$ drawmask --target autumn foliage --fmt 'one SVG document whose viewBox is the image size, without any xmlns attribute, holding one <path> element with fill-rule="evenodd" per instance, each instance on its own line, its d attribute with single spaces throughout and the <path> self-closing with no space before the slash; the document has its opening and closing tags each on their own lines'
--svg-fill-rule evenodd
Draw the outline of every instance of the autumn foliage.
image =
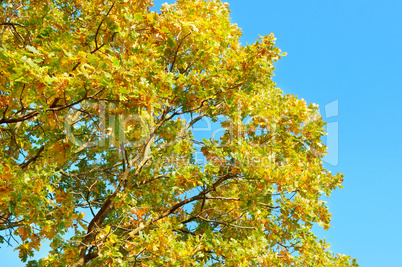
<svg viewBox="0 0 402 267">
<path fill-rule="evenodd" d="M 282 53 L 275 45 L 273 35 L 262 36 L 252 45 L 240 45 L 241 29 L 230 21 L 228 4 L 215 0 L 179 0 L 173 5 L 164 4 L 157 12 L 150 9 L 153 4 L 151 0 L 33 1 L 0 0 L 0 242 L 14 244 L 22 260 L 27 261 L 45 240 L 50 240 L 51 250 L 46 258 L 29 262 L 30 266 L 351 266 L 358 266 L 350 257 L 329 252 L 329 245 L 315 237 L 310 228 L 316 223 L 328 230 L 331 216 L 322 197 L 341 185 L 343 179 L 341 174 L 334 175 L 323 167 L 322 161 L 326 148 L 321 141 L 325 125 L 318 113 L 317 106 L 282 92 L 272 80 L 274 62 L 281 58 Z M 196 126 L 208 122 L 220 130 L 216 134 L 195 132 Z"/>
</svg>

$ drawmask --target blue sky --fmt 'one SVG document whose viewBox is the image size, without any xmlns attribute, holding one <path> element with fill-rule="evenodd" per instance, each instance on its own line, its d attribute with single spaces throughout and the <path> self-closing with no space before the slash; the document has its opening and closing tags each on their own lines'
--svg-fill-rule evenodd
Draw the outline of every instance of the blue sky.
<svg viewBox="0 0 402 267">
<path fill-rule="evenodd" d="M 400 243 L 402 239 L 402 201 L 400 197 L 402 186 L 400 170 L 402 155 L 401 133 L 402 129 L 402 109 L 399 103 L 402 98 L 402 26 L 402 1 L 332 0 L 279 1 L 257 0 L 228 0 L 232 13 L 232 22 L 237 23 L 243 30 L 242 43 L 253 43 L 259 35 L 265 35 L 273 32 L 277 38 L 277 46 L 289 54 L 277 63 L 274 81 L 287 93 L 295 94 L 309 102 L 320 104 L 322 111 L 327 104 L 338 100 L 337 115 L 324 120 L 334 126 L 338 123 L 338 146 L 331 148 L 331 159 L 337 158 L 338 164 L 327 164 L 328 170 L 345 173 L 344 189 L 335 191 L 327 201 L 333 216 L 332 227 L 327 231 L 317 228 L 315 234 L 332 244 L 332 251 L 349 255 L 356 258 L 362 267 L 402 266 Z M 9 259 L 8 266 L 22 266 L 12 249 L 1 247 L 0 257 Z M 155 1 L 157 6 L 166 1 Z M 332 130 L 332 137 L 337 134 Z"/>
</svg>

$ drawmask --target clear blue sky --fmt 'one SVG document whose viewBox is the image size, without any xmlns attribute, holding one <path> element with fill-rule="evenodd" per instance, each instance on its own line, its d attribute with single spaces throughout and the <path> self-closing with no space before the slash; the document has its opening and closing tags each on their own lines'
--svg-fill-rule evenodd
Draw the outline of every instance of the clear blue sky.
<svg viewBox="0 0 402 267">
<path fill-rule="evenodd" d="M 316 234 L 325 239 L 332 244 L 332 251 L 354 256 L 362 267 L 402 266 L 402 254 L 400 250 L 402 237 L 402 201 L 400 196 L 402 188 L 400 168 L 402 164 L 402 109 L 400 103 L 402 96 L 402 1 L 332 0 L 277 1 L 261 0 L 226 0 L 230 3 L 232 21 L 243 29 L 242 43 L 253 43 L 259 34 L 264 35 L 274 32 L 277 38 L 277 46 L 289 54 L 276 64 L 277 68 L 274 80 L 287 93 L 295 94 L 309 102 L 318 103 L 322 108 L 336 99 L 339 104 L 337 116 L 326 119 L 329 123 L 339 122 L 339 145 L 331 151 L 339 151 L 339 155 L 331 154 L 332 158 L 337 157 L 339 163 L 335 166 L 327 165 L 332 172 L 341 172 L 345 174 L 344 189 L 335 191 L 328 200 L 330 209 L 333 215 L 332 228 L 327 231 L 317 229 Z M 2 248 L 0 252 L 1 257 L 9 259 L 7 266 L 25 266 L 18 263 L 16 254 L 11 253 L 12 249 Z M 166 1 L 155 1 L 157 6 Z"/>
</svg>

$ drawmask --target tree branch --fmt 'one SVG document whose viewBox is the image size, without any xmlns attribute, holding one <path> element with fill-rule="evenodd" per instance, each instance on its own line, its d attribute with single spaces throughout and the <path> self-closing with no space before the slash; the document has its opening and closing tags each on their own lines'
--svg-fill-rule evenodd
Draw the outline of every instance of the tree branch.
<svg viewBox="0 0 402 267">
<path fill-rule="evenodd" d="M 204 199 L 205 195 L 215 190 L 215 189 L 218 185 L 231 178 L 235 177 L 236 176 L 232 174 L 228 174 L 226 175 L 221 177 L 208 189 L 206 189 L 202 191 L 197 195 L 179 202 L 169 208 L 168 210 L 161 214 L 149 220 L 144 224 L 131 231 L 131 235 L 133 235 L 137 234 L 144 229 L 150 225 L 161 219 L 162 219 L 172 214 L 177 210 L 185 205 L 194 201 Z"/>
<path fill-rule="evenodd" d="M 110 13 L 115 4 L 115 1 L 109 9 L 107 13 L 98 26 L 95 34 L 95 48 L 92 52 L 91 50 L 91 54 L 95 53 L 97 51 L 105 45 L 103 44 L 100 46 L 98 46 L 98 41 L 97 41 L 100 29 L 103 23 L 106 18 Z"/>
<path fill-rule="evenodd" d="M 20 167 L 22 170 L 26 170 L 26 169 L 31 163 L 35 162 L 40 155 L 44 149 L 46 147 L 42 146 L 41 146 L 35 155 L 26 162 L 21 164 Z"/>
</svg>

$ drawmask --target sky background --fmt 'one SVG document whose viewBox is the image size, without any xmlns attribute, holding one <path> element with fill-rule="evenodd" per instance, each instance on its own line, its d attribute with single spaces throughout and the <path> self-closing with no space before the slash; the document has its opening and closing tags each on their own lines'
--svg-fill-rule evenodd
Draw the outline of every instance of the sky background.
<svg viewBox="0 0 402 267">
<path fill-rule="evenodd" d="M 338 140 L 338 147 L 330 147 L 331 152 L 329 156 L 333 164 L 325 164 L 330 171 L 344 173 L 345 179 L 343 184 L 345 188 L 336 190 L 327 201 L 333 217 L 332 227 L 327 231 L 315 227 L 315 233 L 332 245 L 331 251 L 353 256 L 362 267 L 402 266 L 402 257 L 400 241 L 402 237 L 402 202 L 401 197 L 402 183 L 400 171 L 402 156 L 401 132 L 402 64 L 402 1 L 332 0 L 277 1 L 263 0 L 228 0 L 231 10 L 232 22 L 238 24 L 243 30 L 242 44 L 253 43 L 258 36 L 273 32 L 277 38 L 277 46 L 289 54 L 276 63 L 275 81 L 284 92 L 297 95 L 309 102 L 319 104 L 323 112 L 326 105 L 334 101 L 338 100 L 337 115 L 334 106 L 330 110 L 338 116 L 324 118 L 329 115 L 322 112 L 324 119 L 334 127 L 338 122 L 339 132 L 331 130 L 330 135 Z M 18 259 L 17 252 L 3 246 L 0 251 L 0 258 L 6 259 L 6 266 L 24 266 Z M 155 1 L 157 7 L 167 1 Z M 44 256 L 44 251 L 37 255 Z"/>
</svg>

